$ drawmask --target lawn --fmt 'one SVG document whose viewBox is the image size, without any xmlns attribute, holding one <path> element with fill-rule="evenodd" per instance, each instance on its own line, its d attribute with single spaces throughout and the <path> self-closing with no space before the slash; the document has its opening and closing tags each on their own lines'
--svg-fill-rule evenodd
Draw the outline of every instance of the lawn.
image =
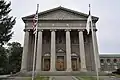
<svg viewBox="0 0 120 80">
<path fill-rule="evenodd" d="M 36 76 L 34 80 L 49 80 L 49 77 L 42 76 L 41 78 L 41 76 L 37 76 L 37 78 Z M 30 77 L 19 77 L 20 79 L 18 80 L 32 80 L 32 78 Z M 8 78 L 4 78 L 0 78 L 0 80 L 8 80 Z M 10 80 L 14 80 L 10 78 L 9 78 Z M 17 78 L 16 77 L 16 79 L 17 79 Z"/>
<path fill-rule="evenodd" d="M 80 79 L 78 80 L 97 80 L 97 78 L 93 76 L 81 76 L 76 78 Z M 100 78 L 100 80 L 101 80 L 101 79 Z"/>
<path fill-rule="evenodd" d="M 120 75 L 116 74 L 114 74 L 115 77 L 120 78 Z"/>
<path fill-rule="evenodd" d="M 85 80 L 96 80 L 96 77 L 87 76 L 83 76 L 81 77 L 80 78 L 80 79 Z"/>
<path fill-rule="evenodd" d="M 42 77 L 38 76 L 33 80 L 49 80 L 49 77 Z M 32 80 L 32 78 L 27 78 L 29 79 L 25 79 L 28 80 Z"/>
</svg>

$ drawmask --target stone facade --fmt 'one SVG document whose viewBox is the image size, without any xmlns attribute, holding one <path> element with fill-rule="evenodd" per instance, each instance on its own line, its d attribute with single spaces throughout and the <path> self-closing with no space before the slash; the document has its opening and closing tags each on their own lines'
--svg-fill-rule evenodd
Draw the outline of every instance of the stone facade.
<svg viewBox="0 0 120 80">
<path fill-rule="evenodd" d="M 120 68 L 120 55 L 118 54 L 100 54 L 100 59 L 101 71 L 114 71 L 119 68 Z"/>
<path fill-rule="evenodd" d="M 36 66 L 36 71 L 49 71 L 53 72 L 58 71 L 64 71 L 68 72 L 75 71 L 95 71 L 95 63 L 93 51 L 92 35 L 91 32 L 90 32 L 89 36 L 86 31 L 86 24 L 88 15 L 80 12 L 74 11 L 66 8 L 60 7 L 59 7 L 39 13 L 38 29 L 38 33 L 36 59 L 36 63 L 35 68 Z M 30 15 L 22 18 L 25 24 L 25 33 L 23 55 L 22 60 L 21 71 L 31 71 L 32 69 L 33 54 L 34 40 L 34 35 L 32 31 L 32 20 L 34 15 Z M 94 33 L 93 33 L 96 40 L 95 45 L 98 52 L 96 33 L 96 25 L 95 25 L 98 19 L 98 18 L 93 16 L 93 21 Z M 97 61 L 98 68 L 100 68 L 99 57 L 99 53 L 96 53 Z"/>
</svg>

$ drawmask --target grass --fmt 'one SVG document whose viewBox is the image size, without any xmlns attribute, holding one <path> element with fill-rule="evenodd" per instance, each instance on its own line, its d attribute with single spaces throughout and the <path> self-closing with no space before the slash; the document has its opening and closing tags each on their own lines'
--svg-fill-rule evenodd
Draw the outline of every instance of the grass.
<svg viewBox="0 0 120 80">
<path fill-rule="evenodd" d="M 84 76 L 80 77 L 82 80 L 96 80 L 96 77 L 88 76 Z"/>
<path fill-rule="evenodd" d="M 80 79 L 78 80 L 96 80 L 98 79 L 94 76 L 81 76 L 76 78 Z M 100 80 L 102 80 L 101 78 Z"/>
<path fill-rule="evenodd" d="M 35 80 L 49 80 L 49 77 L 36 77 Z"/>
<path fill-rule="evenodd" d="M 36 76 L 34 80 L 49 80 L 49 77 L 43 77 L 37 76 L 37 78 Z M 30 77 L 27 79 L 25 80 L 32 80 L 32 78 Z"/>
<path fill-rule="evenodd" d="M 115 77 L 120 78 L 120 75 L 116 74 L 114 74 Z"/>
<path fill-rule="evenodd" d="M 44 76 L 40 77 L 42 76 L 37 76 L 37 78 L 36 76 L 34 80 L 49 80 L 49 77 Z M 19 80 L 32 80 L 32 78 L 30 77 L 21 77 L 21 79 Z M 0 78 L 0 80 L 8 80 L 8 78 Z M 14 79 L 9 79 L 12 80 Z"/>
</svg>

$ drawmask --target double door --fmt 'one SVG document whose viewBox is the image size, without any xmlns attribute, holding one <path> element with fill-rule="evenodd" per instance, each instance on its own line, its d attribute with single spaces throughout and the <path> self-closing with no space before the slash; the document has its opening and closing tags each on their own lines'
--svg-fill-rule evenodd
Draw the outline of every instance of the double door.
<svg viewBox="0 0 120 80">
<path fill-rule="evenodd" d="M 44 59 L 44 68 L 43 66 L 44 70 L 45 71 L 49 71 L 50 69 L 50 59 Z"/>
<path fill-rule="evenodd" d="M 77 64 L 78 66 L 77 62 L 77 58 L 72 58 L 72 69 L 73 71 L 77 71 Z"/>
<path fill-rule="evenodd" d="M 64 69 L 64 56 L 58 56 L 57 59 L 56 63 L 56 67 L 57 71 L 63 71 Z"/>
</svg>

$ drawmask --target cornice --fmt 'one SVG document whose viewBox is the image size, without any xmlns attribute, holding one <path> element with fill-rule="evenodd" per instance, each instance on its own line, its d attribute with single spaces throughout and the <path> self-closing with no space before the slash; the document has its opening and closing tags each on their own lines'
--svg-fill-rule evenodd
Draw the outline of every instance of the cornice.
<svg viewBox="0 0 120 80">
<path fill-rule="evenodd" d="M 65 19 L 58 19 L 46 18 L 40 18 L 38 19 L 39 23 L 41 21 L 87 21 L 87 18 L 77 18 Z M 31 18 L 32 19 L 28 18 L 30 19 L 24 19 L 24 22 L 29 22 L 30 20 L 30 22 L 34 20 Z M 96 23 L 96 20 L 95 19 L 91 20 Z"/>
</svg>

